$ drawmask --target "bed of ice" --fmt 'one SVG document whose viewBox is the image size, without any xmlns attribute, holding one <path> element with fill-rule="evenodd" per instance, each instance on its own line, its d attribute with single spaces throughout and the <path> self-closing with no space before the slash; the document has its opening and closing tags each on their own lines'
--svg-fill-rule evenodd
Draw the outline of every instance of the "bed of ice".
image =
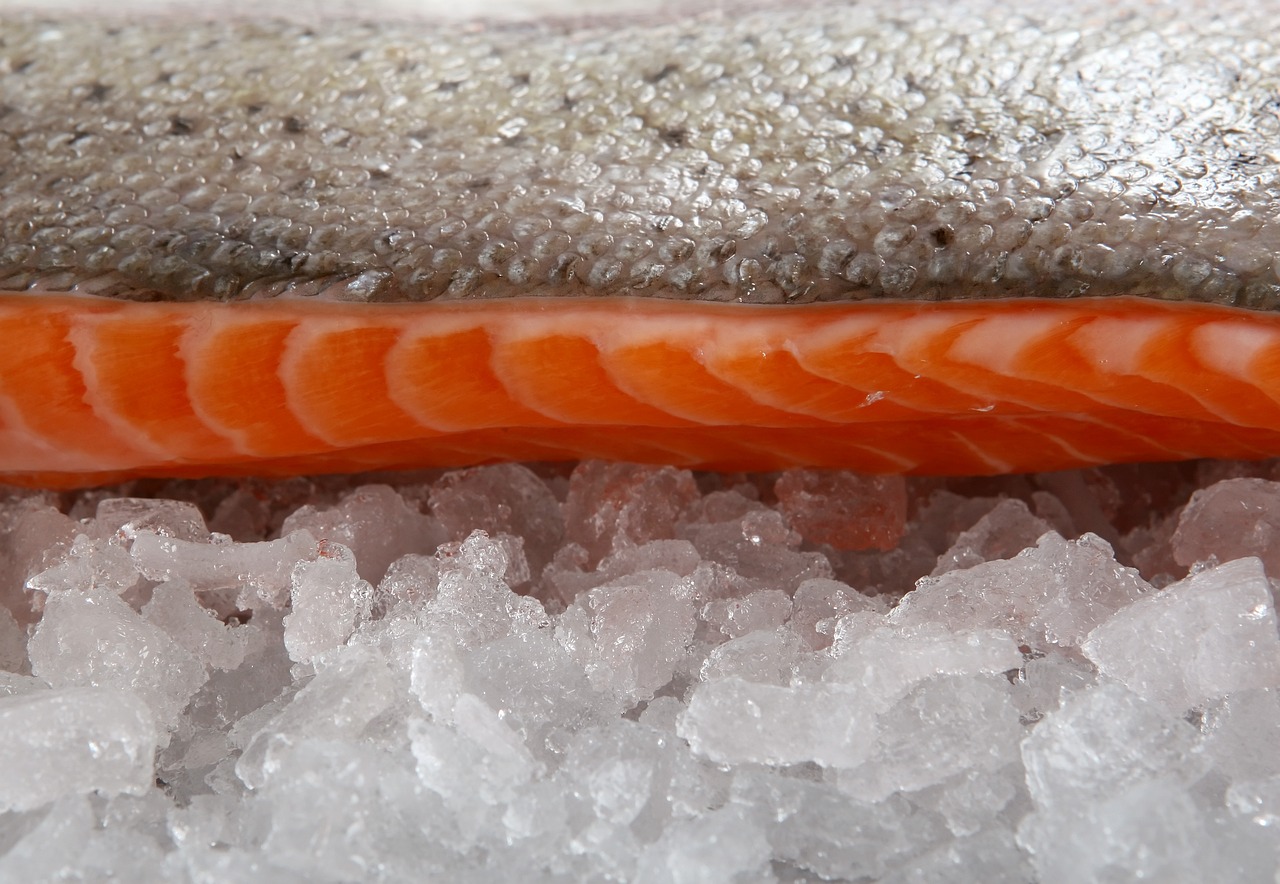
<svg viewBox="0 0 1280 884">
<path fill-rule="evenodd" d="M 793 881 L 1275 881 L 1280 857 L 1280 648 L 1275 609 L 1280 545 L 1280 465 L 1209 462 L 978 480 L 876 478 L 808 471 L 731 477 L 592 461 L 572 467 L 504 465 L 388 479 L 149 483 L 74 494 L 10 491 L 0 509 L 0 880 L 238 881 Z"/>
</svg>

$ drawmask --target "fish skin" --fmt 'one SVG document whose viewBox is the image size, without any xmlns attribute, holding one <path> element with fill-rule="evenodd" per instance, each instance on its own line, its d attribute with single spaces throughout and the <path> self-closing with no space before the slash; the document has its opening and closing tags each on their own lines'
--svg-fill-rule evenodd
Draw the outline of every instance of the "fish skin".
<svg viewBox="0 0 1280 884">
<path fill-rule="evenodd" d="M 1278 5 L 1231 0 L 1195 17 L 1173 2 L 999 4 L 985 0 L 903 3 L 880 1 L 594 24 L 309 23 L 6 17 L 0 67 L 0 288 L 66 290 L 135 299 L 264 299 L 286 293 L 371 301 L 556 295 L 612 295 L 768 303 L 897 298 L 935 299 L 1129 294 L 1274 309 L 1280 304 L 1279 251 L 1280 53 L 1271 27 Z"/>
<path fill-rule="evenodd" d="M 0 477 L 59 488 L 144 475 L 189 476 L 450 466 L 494 460 L 605 457 L 731 470 L 830 465 L 878 472 L 993 473 L 1200 456 L 1266 457 L 1280 452 L 1276 186 L 1278 59 L 1261 4 L 1227 3 L 1210 19 L 1187 20 L 1172 3 L 1034 7 L 1012 16 L 994 3 L 828 6 L 599 29 L 550 24 L 424 30 L 422 25 L 190 24 L 8 19 L 0 67 L 0 130 L 0 341 Z"/>
</svg>

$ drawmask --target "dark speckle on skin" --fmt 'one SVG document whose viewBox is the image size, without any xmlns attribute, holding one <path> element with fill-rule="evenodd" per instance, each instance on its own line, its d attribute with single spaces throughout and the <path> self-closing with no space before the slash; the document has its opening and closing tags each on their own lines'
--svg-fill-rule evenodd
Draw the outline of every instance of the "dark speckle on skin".
<svg viewBox="0 0 1280 884">
<path fill-rule="evenodd" d="M 176 136 L 185 136 L 191 134 L 194 130 L 195 126 L 193 121 L 184 117 L 176 115 L 170 118 L 170 127 L 169 134 Z"/>
<path fill-rule="evenodd" d="M 684 146 L 688 137 L 688 132 L 682 128 L 665 128 L 660 130 L 660 136 L 664 142 L 673 147 L 679 147 Z"/>
<path fill-rule="evenodd" d="M 88 102 L 100 103 L 108 96 L 113 87 L 109 85 L 97 82 L 88 85 L 89 91 L 84 100 Z"/>
<path fill-rule="evenodd" d="M 645 78 L 648 83 L 655 84 L 661 82 L 672 74 L 679 70 L 678 65 L 669 63 L 655 73 L 650 75 Z"/>
</svg>

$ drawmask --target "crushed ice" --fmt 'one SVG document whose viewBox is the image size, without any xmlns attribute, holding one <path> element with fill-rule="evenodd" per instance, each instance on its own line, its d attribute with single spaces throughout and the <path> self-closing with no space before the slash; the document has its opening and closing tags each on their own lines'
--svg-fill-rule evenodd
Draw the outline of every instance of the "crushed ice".
<svg viewBox="0 0 1280 884">
<path fill-rule="evenodd" d="M 884 881 L 1274 880 L 1280 861 L 1280 649 L 1275 602 L 1280 565 L 1280 487 L 1265 464 L 1119 468 L 1056 476 L 946 482 L 801 471 L 772 476 L 698 476 L 674 469 L 585 462 L 574 469 L 504 465 L 362 485 L 339 481 L 167 483 L 155 495 L 11 493 L 0 502 L 0 875 L 4 880 L 609 880 L 645 882 Z"/>
</svg>

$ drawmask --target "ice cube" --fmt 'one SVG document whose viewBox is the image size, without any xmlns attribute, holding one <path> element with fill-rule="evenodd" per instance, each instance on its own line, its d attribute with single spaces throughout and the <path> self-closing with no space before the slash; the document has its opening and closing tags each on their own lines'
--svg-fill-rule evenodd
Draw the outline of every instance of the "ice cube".
<svg viewBox="0 0 1280 884">
<path fill-rule="evenodd" d="M 432 488 L 430 494 L 431 511 L 439 521 L 448 538 L 459 542 L 476 530 L 482 530 L 491 536 L 506 534 L 523 538 L 525 552 L 532 572 L 538 575 L 551 559 L 564 534 L 564 520 L 559 503 L 545 483 L 526 467 L 518 464 L 499 464 L 447 473 Z"/>
<path fill-rule="evenodd" d="M 112 687 L 81 687 L 34 691 L 0 699 L 0 804 L 0 811 L 30 810 L 67 795 L 95 792 L 110 795 L 122 792 L 141 794 L 154 785 L 153 758 L 157 745 L 157 730 L 150 710 L 134 693 Z"/>
<path fill-rule="evenodd" d="M 832 767 L 853 767 L 863 762 L 872 750 L 876 734 L 874 705 L 855 688 L 831 684 L 802 684 L 787 686 L 749 682 L 735 676 L 697 685 L 685 712 L 678 720 L 677 730 L 696 754 L 716 763 L 795 764 L 809 762 Z"/>
<path fill-rule="evenodd" d="M 782 625 L 790 616 L 792 609 L 791 597 L 779 590 L 761 590 L 733 598 L 711 600 L 704 605 L 701 612 L 702 619 L 722 634 L 731 638 L 747 634 L 759 630 L 768 630 Z"/>
<path fill-rule="evenodd" d="M 254 543 L 237 543 L 215 537 L 211 543 L 195 543 L 166 537 L 150 532 L 139 532 L 129 553 L 138 569 L 149 580 L 164 581 L 179 577 L 186 580 L 198 591 L 245 587 L 270 604 L 279 607 L 284 605 L 295 565 L 302 560 L 314 560 L 319 554 L 319 544 L 309 532 L 298 531 L 274 541 Z"/>
<path fill-rule="evenodd" d="M 301 529 L 320 540 L 338 544 L 352 550 L 361 579 L 372 583 L 380 581 L 393 561 L 406 554 L 431 554 L 447 537 L 445 529 L 433 518 L 408 505 L 396 491 L 385 485 L 364 485 L 344 494 L 335 506 L 328 507 L 308 505 L 297 509 L 285 519 L 281 531 L 284 536 Z"/>
<path fill-rule="evenodd" d="M 1260 560 L 1248 557 L 1196 573 L 1180 582 L 1137 601 L 1092 631 L 1083 646 L 1084 653 L 1106 674 L 1126 684 L 1132 690 L 1177 714 L 1230 693 L 1253 688 L 1280 687 L 1280 640 L 1270 586 Z"/>
<path fill-rule="evenodd" d="M 1053 532 L 1042 536 L 1037 546 L 1009 560 L 999 560 L 921 580 L 918 585 L 889 616 L 897 624 L 944 623 L 956 629 L 987 627 L 1004 629 L 1021 643 L 1037 649 L 1050 645 L 1071 649 L 1078 647 L 1090 630 L 1116 611 L 1151 589 L 1133 570 L 1117 564 L 1108 543 L 1089 533 L 1074 541 L 1066 541 Z"/>
<path fill-rule="evenodd" d="M 790 525 L 811 544 L 826 544 L 841 550 L 876 548 L 885 551 L 894 547 L 904 532 L 907 510 L 906 481 L 900 476 L 864 476 L 847 471 L 794 469 L 784 472 L 774 485 L 779 509 Z"/>
<path fill-rule="evenodd" d="M 1016 749 L 1025 733 L 1007 690 L 990 677 L 945 676 L 924 680 L 877 719 L 878 736 L 868 758 L 854 769 L 840 772 L 838 780 L 840 789 L 862 801 L 879 802 L 895 792 L 917 791 L 970 771 L 989 772 L 1001 768 Z"/>
<path fill-rule="evenodd" d="M 244 661 L 249 636 L 244 628 L 231 626 L 219 620 L 214 612 L 199 603 L 191 586 L 184 580 L 176 579 L 154 587 L 151 599 L 142 611 L 144 619 L 162 629 L 180 645 L 191 653 L 207 667 L 222 670 L 234 670 Z"/>
<path fill-rule="evenodd" d="M 696 608 L 687 583 L 675 573 L 656 570 L 636 573 L 587 592 L 584 606 L 590 616 L 590 629 L 593 648 L 587 672 L 593 686 L 600 691 L 613 694 L 628 704 L 651 698 L 658 689 L 670 681 L 693 639 L 696 626 Z"/>
<path fill-rule="evenodd" d="M 236 775 L 251 789 L 261 788 L 274 776 L 278 774 L 284 759 L 298 746 L 308 739 L 354 742 L 363 732 L 366 726 L 397 700 L 396 685 L 384 664 L 371 649 L 355 646 L 344 650 L 338 658 L 320 672 L 278 710 L 267 708 L 268 720 L 253 733 L 235 767 Z"/>
<path fill-rule="evenodd" d="M 294 568 L 291 580 L 292 612 L 284 618 L 285 631 L 284 642 L 291 658 L 298 662 L 309 662 L 322 653 L 341 646 L 351 635 L 361 621 L 370 615 L 374 591 L 368 582 L 359 577 L 353 552 L 340 544 L 322 541 L 317 559 L 298 563 Z"/>
<path fill-rule="evenodd" d="M 42 619 L 30 641 L 28 650 L 33 672 L 56 688 L 79 686 L 110 687 L 132 691 L 151 708 L 156 724 L 163 730 L 174 729 L 185 706 L 208 678 L 199 660 L 158 627 L 146 621 L 113 592 L 101 590 L 80 591 L 66 590 L 50 594 Z"/>
<path fill-rule="evenodd" d="M 158 535 L 193 542 L 208 541 L 209 533 L 200 510 L 194 504 L 183 501 L 127 498 L 105 498 L 98 502 L 93 527 L 95 539 L 114 540 L 127 548 L 141 531 L 148 531 Z"/>
<path fill-rule="evenodd" d="M 970 528 L 961 533 L 950 548 L 940 557 L 930 576 L 935 577 L 950 571 L 968 568 L 988 561 L 1011 558 L 1023 550 L 1035 545 L 1042 536 L 1053 529 L 1049 523 L 1031 514 L 1026 504 L 1022 500 L 1007 499 L 1001 501 Z"/>
<path fill-rule="evenodd" d="M 616 551 L 658 539 L 672 538 L 674 525 L 684 508 L 700 497 L 691 472 L 668 467 L 653 467 L 584 460 L 571 475 L 568 496 L 563 508 L 565 523 L 565 537 L 583 547 L 593 563 Z"/>
<path fill-rule="evenodd" d="M 1196 491 L 1182 511 L 1172 539 L 1173 558 L 1184 567 L 1208 561 L 1223 562 L 1253 556 L 1260 558 L 1270 576 L 1280 579 L 1280 483 L 1257 478 L 1234 478 L 1219 482 L 1208 488 Z"/>
</svg>

